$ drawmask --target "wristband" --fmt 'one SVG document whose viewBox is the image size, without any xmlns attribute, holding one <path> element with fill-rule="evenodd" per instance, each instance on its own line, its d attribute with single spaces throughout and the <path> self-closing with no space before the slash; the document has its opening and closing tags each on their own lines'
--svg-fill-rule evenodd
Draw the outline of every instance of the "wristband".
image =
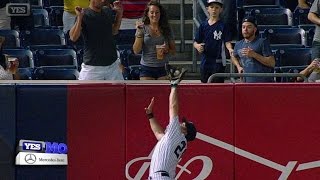
<svg viewBox="0 0 320 180">
<path fill-rule="evenodd" d="M 150 119 L 154 117 L 153 113 L 148 113 L 150 114 L 146 114 L 147 118 Z"/>
</svg>

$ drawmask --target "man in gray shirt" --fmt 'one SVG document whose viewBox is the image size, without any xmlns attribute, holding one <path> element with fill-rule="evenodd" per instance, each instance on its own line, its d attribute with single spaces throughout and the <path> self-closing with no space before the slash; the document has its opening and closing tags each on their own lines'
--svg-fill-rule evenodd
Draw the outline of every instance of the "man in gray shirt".
<svg viewBox="0 0 320 180">
<path fill-rule="evenodd" d="M 320 5 L 319 0 L 315 0 L 312 5 L 309 12 L 308 17 L 308 19 L 316 25 L 315 33 L 314 36 L 312 46 L 312 59 L 319 58 L 320 56 L 320 17 L 319 19 L 320 11 Z"/>
</svg>

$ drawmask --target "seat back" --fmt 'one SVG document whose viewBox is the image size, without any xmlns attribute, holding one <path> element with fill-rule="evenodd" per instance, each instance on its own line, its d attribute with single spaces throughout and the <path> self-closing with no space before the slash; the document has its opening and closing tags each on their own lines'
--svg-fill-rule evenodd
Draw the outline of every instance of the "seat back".
<svg viewBox="0 0 320 180">
<path fill-rule="evenodd" d="M 312 60 L 311 59 L 312 49 L 310 48 L 289 48 L 287 49 L 280 49 L 279 52 L 279 56 L 280 62 L 279 66 L 281 67 L 286 66 L 301 66 L 308 65 L 310 64 Z"/>
<path fill-rule="evenodd" d="M 34 27 L 38 27 L 47 26 L 51 25 L 49 23 L 49 17 L 48 13 L 46 9 L 32 9 L 33 19 L 34 23 Z"/>
<path fill-rule="evenodd" d="M 250 15 L 255 17 L 257 21 L 258 25 L 287 25 L 292 26 L 293 24 L 293 16 L 291 10 L 287 8 L 260 8 L 258 9 L 253 9 L 250 11 Z"/>
<path fill-rule="evenodd" d="M 250 6 L 262 5 L 277 6 L 279 7 L 284 5 L 284 4 L 283 0 L 236 0 L 237 7 Z"/>
<path fill-rule="evenodd" d="M 117 45 L 128 44 L 133 44 L 135 39 L 135 34 L 136 30 L 134 29 L 123 29 L 119 30 L 119 33 L 115 36 L 115 40 Z"/>
<path fill-rule="evenodd" d="M 36 51 L 36 57 L 35 66 L 38 67 L 48 67 L 52 66 L 61 67 L 67 67 L 76 69 L 78 68 L 77 57 L 76 52 L 72 49 L 44 49 Z"/>
<path fill-rule="evenodd" d="M 19 32 L 15 30 L 6 30 L 0 29 L 0 36 L 1 36 L 5 37 L 5 41 L 3 45 L 1 45 L 5 48 L 15 48 L 20 47 L 20 39 Z"/>
<path fill-rule="evenodd" d="M 33 76 L 33 69 L 31 68 L 19 68 L 18 71 L 20 78 L 20 80 L 32 80 Z"/>
<path fill-rule="evenodd" d="M 261 36 L 268 39 L 271 45 L 272 44 L 300 44 L 305 46 L 307 45 L 306 38 L 306 34 L 304 30 L 299 28 L 276 28 L 272 29 L 265 29 L 262 35 Z"/>
<path fill-rule="evenodd" d="M 306 24 L 313 24 L 312 22 L 308 20 L 308 17 L 309 9 L 302 9 L 299 8 L 295 9 L 295 10 L 293 14 L 294 20 L 294 25 L 296 26 Z"/>
<path fill-rule="evenodd" d="M 32 45 L 64 45 L 66 44 L 65 40 L 65 36 L 62 30 L 58 29 L 35 29 L 31 31 L 22 31 L 21 34 L 22 39 L 23 43 L 22 43 L 24 47 L 26 47 Z"/>
<path fill-rule="evenodd" d="M 5 54 L 9 55 L 9 56 L 18 58 L 19 62 L 19 68 L 34 68 L 34 58 L 33 54 L 30 50 L 22 49 L 4 49 L 3 52 Z"/>
<path fill-rule="evenodd" d="M 63 6 L 64 4 L 64 0 L 43 0 L 43 5 L 44 7 L 57 6 Z"/>
<path fill-rule="evenodd" d="M 79 72 L 77 69 L 73 69 L 55 68 L 36 68 L 34 72 L 34 79 L 39 80 L 77 80 L 79 76 Z"/>
<path fill-rule="evenodd" d="M 48 8 L 46 8 L 49 13 L 50 21 L 50 25 L 53 26 L 63 26 L 63 17 L 64 7 L 62 6 L 51 6 Z"/>
</svg>

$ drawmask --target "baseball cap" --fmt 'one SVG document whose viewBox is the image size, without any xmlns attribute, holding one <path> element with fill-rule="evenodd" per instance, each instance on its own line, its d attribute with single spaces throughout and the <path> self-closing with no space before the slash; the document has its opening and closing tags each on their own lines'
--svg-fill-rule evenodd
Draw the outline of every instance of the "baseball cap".
<svg viewBox="0 0 320 180">
<path fill-rule="evenodd" d="M 182 123 L 183 121 L 186 125 L 187 131 L 187 135 L 184 137 L 188 140 L 186 141 L 193 141 L 195 139 L 197 132 L 196 128 L 193 123 L 189 121 L 185 118 L 183 116 Z"/>
<path fill-rule="evenodd" d="M 208 5 L 212 3 L 218 3 L 222 5 L 223 5 L 223 0 L 208 0 L 207 3 Z"/>
<path fill-rule="evenodd" d="M 244 18 L 242 22 L 242 23 L 246 22 L 250 22 L 250 23 L 254 24 L 255 27 L 257 27 L 257 23 L 256 19 L 252 16 L 248 16 Z"/>
</svg>

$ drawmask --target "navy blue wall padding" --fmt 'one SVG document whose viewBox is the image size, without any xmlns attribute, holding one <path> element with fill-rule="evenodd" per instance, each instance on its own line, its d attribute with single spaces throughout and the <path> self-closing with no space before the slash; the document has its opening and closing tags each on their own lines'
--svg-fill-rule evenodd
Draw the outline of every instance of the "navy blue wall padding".
<svg viewBox="0 0 320 180">
<path fill-rule="evenodd" d="M 14 166 L 15 158 L 15 113 L 16 115 L 15 106 L 15 85 L 0 85 L 0 179 L 10 180 L 14 180 L 15 178 Z"/>
<path fill-rule="evenodd" d="M 67 143 L 66 135 L 67 115 L 67 86 L 59 85 L 17 85 L 17 110 L 20 114 L 17 114 L 17 140 L 22 139 L 57 142 Z M 27 179 L 38 180 L 55 180 L 59 179 L 64 180 L 67 176 L 67 170 L 66 166 L 16 166 L 16 180 L 23 180 Z"/>
</svg>

